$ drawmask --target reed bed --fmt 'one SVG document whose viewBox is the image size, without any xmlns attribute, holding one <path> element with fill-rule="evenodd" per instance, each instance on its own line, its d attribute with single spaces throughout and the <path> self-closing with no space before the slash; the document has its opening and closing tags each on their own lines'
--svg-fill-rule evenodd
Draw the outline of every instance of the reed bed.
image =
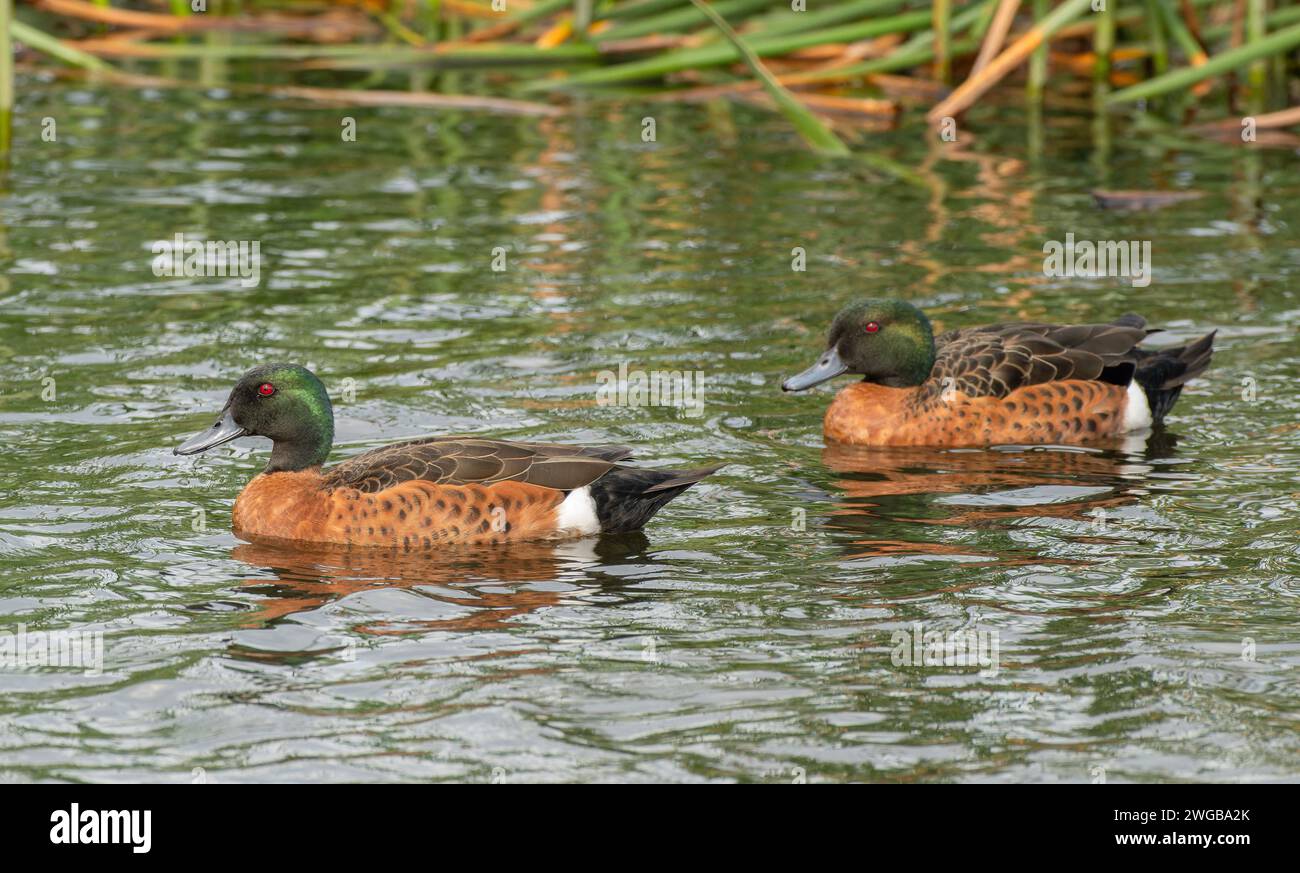
<svg viewBox="0 0 1300 873">
<path fill-rule="evenodd" d="M 686 101 L 730 98 L 764 105 L 784 115 L 812 149 L 831 155 L 847 154 L 843 133 L 894 124 L 914 110 L 938 127 L 987 102 L 1040 104 L 1058 94 L 1091 93 L 1097 113 L 1129 106 L 1157 112 L 1199 131 L 1250 113 L 1277 127 L 1295 125 L 1300 6 L 1284 0 L 948 0 L 913 2 L 906 0 L 585 0 L 245 0 L 30 0 L 0 0 L 0 112 L 7 118 L 14 101 L 13 58 L 17 50 L 20 67 L 54 67 L 111 82 L 177 87 L 225 86 L 329 103 L 416 106 L 543 115 L 562 113 L 575 92 L 615 99 Z"/>
</svg>

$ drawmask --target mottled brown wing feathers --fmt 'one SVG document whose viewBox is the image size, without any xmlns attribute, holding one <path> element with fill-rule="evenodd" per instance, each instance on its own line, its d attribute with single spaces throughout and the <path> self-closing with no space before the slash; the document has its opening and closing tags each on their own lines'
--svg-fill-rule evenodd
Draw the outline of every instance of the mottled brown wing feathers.
<svg viewBox="0 0 1300 873">
<path fill-rule="evenodd" d="M 936 337 L 936 362 L 920 396 L 925 400 L 949 390 L 971 397 L 1003 397 L 1020 387 L 1062 380 L 1114 380 L 1114 374 L 1126 372 L 1123 365 L 1135 362 L 1134 348 L 1149 332 L 1140 316 L 1127 315 L 1110 324 L 1076 325 L 1063 326 L 1035 323 L 994 325 L 950 331 Z"/>
<path fill-rule="evenodd" d="M 325 473 L 325 484 L 330 488 L 346 487 L 373 493 L 407 481 L 422 480 L 444 485 L 487 484 L 506 481 L 522 482 L 563 491 L 573 490 L 589 484 L 607 473 L 617 461 L 630 457 L 632 450 L 622 446 L 587 447 L 523 443 L 471 438 L 450 438 L 410 441 L 380 448 L 347 460 Z"/>
</svg>

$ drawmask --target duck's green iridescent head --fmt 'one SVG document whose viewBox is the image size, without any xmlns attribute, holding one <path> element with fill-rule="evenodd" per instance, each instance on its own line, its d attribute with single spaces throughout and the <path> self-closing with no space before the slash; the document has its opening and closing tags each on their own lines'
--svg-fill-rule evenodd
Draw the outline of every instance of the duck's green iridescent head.
<svg viewBox="0 0 1300 873">
<path fill-rule="evenodd" d="M 892 387 L 916 386 L 928 377 L 934 364 L 935 353 L 932 327 L 927 317 L 915 306 L 902 300 L 865 300 L 844 308 L 835 318 L 828 335 L 827 350 L 816 364 L 801 373 L 786 380 L 781 387 L 787 392 L 807 389 L 843 373 L 861 374 L 865 380 Z"/>
<path fill-rule="evenodd" d="M 175 454 L 186 455 L 198 453 L 243 436 L 261 436 L 273 439 L 274 445 L 266 472 L 299 470 L 323 464 L 329 453 L 333 438 L 333 411 L 325 386 L 312 372 L 301 366 L 274 362 L 256 367 L 246 373 L 234 387 L 218 421 L 210 428 L 192 437 L 174 450 Z"/>
</svg>

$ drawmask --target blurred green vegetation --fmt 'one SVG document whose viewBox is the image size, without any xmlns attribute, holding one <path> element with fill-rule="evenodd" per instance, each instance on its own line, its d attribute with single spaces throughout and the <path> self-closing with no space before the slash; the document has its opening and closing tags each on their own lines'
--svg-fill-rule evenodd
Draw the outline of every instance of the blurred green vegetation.
<svg viewBox="0 0 1300 873">
<path fill-rule="evenodd" d="M 291 87 L 299 98 L 331 102 L 442 106 L 540 114 L 565 103 L 559 93 L 575 91 L 615 99 L 651 94 L 662 100 L 742 99 L 779 110 L 817 152 L 841 155 L 847 150 L 836 132 L 877 128 L 909 109 L 923 109 L 934 126 L 998 92 L 1019 86 L 1030 103 L 1083 91 L 1092 95 L 1095 110 L 1155 101 L 1169 117 L 1182 120 L 1260 115 L 1290 107 L 1297 86 L 1296 53 L 1300 45 L 1300 6 L 1285 0 L 1226 3 L 1203 0 L 1062 0 L 1058 2 L 1007 0 L 844 0 L 831 4 L 786 0 L 345 0 L 136 0 L 32 0 L 11 16 L 7 0 L 0 5 L 4 36 L 25 47 L 24 66 L 56 65 L 128 84 L 149 80 L 168 87 Z M 0 66 L 0 112 L 12 105 L 12 72 Z M 1284 128 L 1300 122 L 1300 113 L 1264 116 L 1263 127 Z"/>
</svg>

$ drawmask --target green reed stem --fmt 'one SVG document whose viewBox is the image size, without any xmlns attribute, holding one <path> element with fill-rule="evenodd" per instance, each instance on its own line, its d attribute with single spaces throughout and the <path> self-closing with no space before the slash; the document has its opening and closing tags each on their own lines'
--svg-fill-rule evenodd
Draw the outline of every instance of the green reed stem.
<svg viewBox="0 0 1300 873">
<path fill-rule="evenodd" d="M 1300 4 L 1275 10 L 1265 18 L 1266 29 L 1276 30 L 1291 24 L 1300 23 Z M 1231 32 L 1232 24 L 1222 24 L 1204 28 L 1201 35 L 1207 42 L 1227 37 Z"/>
<path fill-rule="evenodd" d="M 1111 94 L 1107 102 L 1112 105 L 1158 96 L 1193 85 L 1201 81 L 1245 66 L 1256 60 L 1280 52 L 1286 52 L 1300 45 L 1300 24 L 1273 33 L 1253 42 L 1214 56 L 1201 66 L 1182 68 Z"/>
<path fill-rule="evenodd" d="M 929 63 L 934 59 L 933 31 L 926 30 L 918 33 L 884 57 L 822 71 L 815 71 L 802 75 L 805 81 L 812 82 L 822 78 L 842 78 L 890 72 Z M 952 17 L 952 31 L 959 34 L 969 25 L 977 22 L 982 11 L 996 4 L 997 0 L 981 0 L 968 6 Z M 982 40 L 976 36 L 955 42 L 952 47 L 955 56 L 977 51 Z"/>
<path fill-rule="evenodd" d="M 952 14 L 949 0 L 934 0 L 932 7 L 932 28 L 934 32 L 934 49 L 936 73 L 938 80 L 946 84 L 951 81 L 951 24 Z"/>
<path fill-rule="evenodd" d="M 1174 7 L 1174 0 L 1154 0 L 1160 12 L 1166 28 L 1185 56 L 1189 60 L 1204 53 L 1202 48 L 1193 35 L 1183 19 Z"/>
<path fill-rule="evenodd" d="M 888 56 L 836 69 L 829 72 L 841 76 L 866 76 L 879 73 L 888 73 L 930 63 L 934 57 L 934 49 L 932 35 L 927 33 L 925 45 L 902 45 Z M 980 44 L 980 40 L 964 39 L 952 43 L 953 54 L 965 54 L 978 51 Z M 810 80 L 816 77 L 815 73 L 809 76 Z"/>
<path fill-rule="evenodd" d="M 683 6 L 683 0 L 635 0 L 631 2 L 618 4 L 605 11 L 602 15 L 603 18 L 617 20 L 642 17 L 655 14 L 667 9 L 671 9 Z"/>
<path fill-rule="evenodd" d="M 1032 53 L 1028 67 L 1027 96 L 1031 101 L 1036 103 L 1041 101 L 1047 77 L 1048 41 L 1045 42 Z M 1049 7 L 1049 0 L 1034 0 L 1032 7 L 1033 18 L 1036 25 L 1041 23 L 1048 13 Z"/>
<path fill-rule="evenodd" d="M 614 26 L 598 35 L 597 39 L 601 42 L 634 38 L 657 33 L 675 33 L 710 21 L 707 15 L 697 7 L 692 5 L 640 20 Z M 772 0 L 723 0 L 713 5 L 715 11 L 729 20 L 772 6 Z"/>
<path fill-rule="evenodd" d="M 584 36 L 591 24 L 593 11 L 593 0 L 573 0 L 573 25 L 575 33 Z"/>
<path fill-rule="evenodd" d="M 770 22 L 763 25 L 761 34 L 764 38 L 782 34 L 788 34 L 832 27 L 838 24 L 857 21 L 871 15 L 887 12 L 896 12 L 904 6 L 902 0 L 845 0 L 845 2 L 826 3 L 824 7 L 800 13 L 791 12 L 788 8 Z M 751 40 L 760 34 L 750 34 Z"/>
<path fill-rule="evenodd" d="M 1251 64 L 1247 77 L 1249 92 L 1248 101 L 1253 112 L 1257 113 L 1263 110 L 1267 85 L 1267 59 L 1261 56 Z M 1246 45 L 1255 45 L 1266 36 L 1266 24 L 1267 0 L 1247 0 Z"/>
<path fill-rule="evenodd" d="M 1109 83 L 1115 40 L 1115 8 L 1120 0 L 1107 0 L 1102 10 L 1095 14 L 1098 16 L 1094 33 L 1094 52 L 1095 56 L 1094 75 L 1094 82 L 1103 86 Z"/>
<path fill-rule="evenodd" d="M 538 3 L 508 16 L 509 20 L 522 24 L 526 24 L 549 16 L 569 7 L 573 0 L 542 0 Z"/>
<path fill-rule="evenodd" d="M 59 40 L 16 19 L 10 19 L 9 30 L 12 38 L 36 50 L 72 65 L 96 71 L 111 72 L 113 67 L 96 57 L 73 47 L 67 45 Z"/>
<path fill-rule="evenodd" d="M 427 43 L 435 43 L 439 41 L 440 33 L 440 22 L 441 0 L 416 0 L 415 26 Z"/>
<path fill-rule="evenodd" d="M 981 9 L 978 16 L 972 26 L 970 35 L 977 39 L 983 39 L 991 25 L 997 10 L 997 3 L 990 3 L 984 5 Z M 953 31 L 960 29 L 954 18 Z"/>
<path fill-rule="evenodd" d="M 148 43 L 148 50 L 154 58 L 243 58 L 281 60 L 322 59 L 341 62 L 328 66 L 342 68 L 347 66 L 346 62 L 370 64 L 379 67 L 427 64 L 431 66 L 483 66 L 523 64 L 561 64 L 594 60 L 599 55 L 594 47 L 574 44 L 544 49 L 528 44 L 506 43 L 488 43 L 420 48 L 394 45 L 365 44 L 345 45 L 221 44 L 197 44 L 175 45 Z M 105 68 L 103 62 L 52 38 L 35 32 L 64 51 L 85 57 Z M 14 22 L 15 36 L 36 48 L 43 48 L 18 34 L 19 22 Z M 52 46 L 46 53 L 56 54 Z"/>
<path fill-rule="evenodd" d="M 577 86 L 603 85 L 660 77 L 669 73 L 722 65 L 739 59 L 740 55 L 734 45 L 727 43 L 672 51 L 650 58 L 599 69 L 576 73 L 565 80 L 532 82 L 524 86 L 525 92 Z M 930 22 L 930 13 L 924 9 L 900 15 L 872 20 L 812 32 L 773 36 L 769 34 L 751 37 L 747 43 L 757 56 L 779 55 L 805 48 L 831 42 L 850 42 L 890 33 L 908 32 L 922 28 Z"/>
<path fill-rule="evenodd" d="M 12 112 L 14 104 L 15 91 L 11 26 L 13 15 L 12 0 L 0 0 L 0 154 L 7 155 L 10 149 L 11 137 Z"/>
<path fill-rule="evenodd" d="M 1151 46 L 1152 68 L 1156 75 L 1164 74 L 1168 69 L 1169 61 L 1168 42 L 1163 17 L 1159 9 L 1159 0 L 1145 0 L 1147 11 L 1147 27 Z"/>
<path fill-rule="evenodd" d="M 736 49 L 780 110 L 814 151 L 827 156 L 846 156 L 850 154 L 849 149 L 836 135 L 787 89 L 779 83 L 748 44 L 735 31 L 718 11 L 702 0 L 690 0 L 700 10 Z"/>
</svg>

